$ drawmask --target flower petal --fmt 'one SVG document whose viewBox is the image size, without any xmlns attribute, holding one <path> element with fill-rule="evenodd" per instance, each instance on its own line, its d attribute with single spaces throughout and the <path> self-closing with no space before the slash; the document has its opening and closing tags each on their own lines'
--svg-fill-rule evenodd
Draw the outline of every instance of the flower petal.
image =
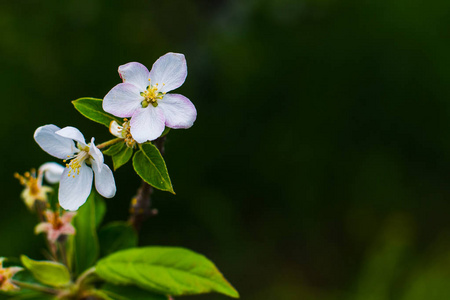
<svg viewBox="0 0 450 300">
<path fill-rule="evenodd" d="M 44 232 L 48 232 L 53 227 L 52 224 L 51 224 L 47 222 L 42 222 L 37 225 L 36 224 L 35 230 L 35 234 L 38 234 Z"/>
<path fill-rule="evenodd" d="M 89 147 L 89 154 L 91 158 L 91 162 L 94 170 L 101 172 L 102 164 L 103 166 L 104 158 L 102 152 L 95 146 L 94 142 L 94 138 L 92 138 Z"/>
<path fill-rule="evenodd" d="M 123 138 L 122 134 L 123 126 L 121 126 L 115 121 L 111 121 L 109 128 L 110 133 L 115 136 L 119 138 Z"/>
<path fill-rule="evenodd" d="M 113 198 L 116 192 L 116 187 L 114 177 L 112 172 L 109 167 L 105 164 L 103 164 L 101 170 L 101 172 L 97 171 L 94 167 L 95 181 L 95 185 L 96 189 L 99 193 L 101 195 L 106 198 Z"/>
<path fill-rule="evenodd" d="M 39 169 L 38 174 L 44 174 L 47 181 L 52 184 L 58 183 L 65 168 L 59 164 L 54 162 L 50 162 L 43 164 Z"/>
<path fill-rule="evenodd" d="M 55 132 L 59 136 L 74 140 L 84 146 L 86 145 L 85 139 L 82 133 L 76 128 L 71 126 L 67 126 L 60 130 Z"/>
<path fill-rule="evenodd" d="M 140 90 L 144 91 L 149 84 L 148 77 L 149 79 L 149 72 L 147 68 L 143 65 L 137 62 L 131 62 L 126 64 L 119 66 L 118 70 L 119 74 L 123 81 L 137 86 Z"/>
<path fill-rule="evenodd" d="M 85 203 L 91 191 L 93 176 L 92 169 L 88 167 L 84 162 L 79 170 L 79 174 L 75 174 L 74 178 L 71 171 L 69 175 L 70 168 L 66 168 L 62 176 L 60 184 L 59 193 L 59 202 L 62 207 L 67 210 L 74 211 L 78 209 L 82 205 Z"/>
<path fill-rule="evenodd" d="M 73 218 L 76 214 L 76 212 L 64 212 L 61 218 L 61 221 L 64 223 L 70 223 Z"/>
<path fill-rule="evenodd" d="M 70 139 L 68 139 L 59 135 L 55 134 L 55 132 L 60 130 L 60 128 L 54 125 L 46 125 L 40 127 L 35 131 L 34 135 L 34 139 L 43 150 L 53 156 L 61 159 L 65 159 L 75 153 L 76 149 L 74 142 Z"/>
<path fill-rule="evenodd" d="M 163 110 L 165 118 L 165 126 L 172 128 L 188 128 L 192 126 L 197 116 L 197 112 L 195 107 L 189 99 L 182 95 L 178 94 L 166 94 L 163 99 L 158 102 L 158 106 Z"/>
<path fill-rule="evenodd" d="M 131 128 L 131 132 L 133 139 L 140 143 L 157 139 L 161 135 L 165 128 L 165 120 L 163 110 L 159 107 L 154 107 L 150 105 L 146 108 L 142 108 L 138 109 L 131 119 L 130 124 Z"/>
<path fill-rule="evenodd" d="M 59 235 L 71 235 L 75 234 L 75 228 L 70 224 L 63 224 L 59 230 Z"/>
<path fill-rule="evenodd" d="M 184 82 L 186 78 L 187 74 L 187 66 L 185 58 L 183 54 L 175 53 L 168 53 L 158 59 L 153 65 L 149 76 L 151 80 L 149 84 L 154 85 L 158 84 L 159 89 L 158 91 L 163 93 L 168 92 L 177 88 L 181 86 Z"/>
<path fill-rule="evenodd" d="M 104 98 L 103 103 L 103 107 L 104 111 L 114 115 L 122 118 L 131 117 L 136 110 L 142 107 L 141 103 L 145 98 L 139 94 L 144 91 L 140 89 L 134 85 L 129 83 L 121 83 L 112 88 Z"/>
</svg>

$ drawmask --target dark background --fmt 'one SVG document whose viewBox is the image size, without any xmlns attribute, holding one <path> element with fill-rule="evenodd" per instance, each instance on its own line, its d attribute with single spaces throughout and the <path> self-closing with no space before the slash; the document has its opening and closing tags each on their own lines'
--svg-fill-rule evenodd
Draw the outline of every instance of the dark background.
<svg viewBox="0 0 450 300">
<path fill-rule="evenodd" d="M 116 67 L 133 60 L 150 67 L 158 57 L 168 52 L 185 53 L 188 65 L 188 80 L 176 91 L 191 99 L 198 111 L 197 121 L 190 130 L 171 130 L 166 145 L 166 160 L 177 195 L 160 192 L 154 194 L 154 207 L 159 208 L 159 215 L 145 223 L 141 236 L 141 245 L 173 245 L 186 247 L 207 255 L 241 293 L 242 299 L 267 299 L 440 300 L 450 298 L 450 130 L 450 2 L 417 0 L 340 1 L 324 0 L 196 1 L 192 0 L 150 1 L 86 0 L 36 1 L 1 1 L 0 6 L 0 85 L 2 109 L 0 137 L 2 141 L 1 170 L 2 194 L 0 214 L 0 255 L 10 257 L 24 253 L 34 258 L 41 258 L 42 237 L 33 236 L 35 221 L 19 198 L 22 188 L 12 176 L 53 159 L 37 146 L 32 137 L 36 127 L 46 124 L 77 127 L 89 138 L 94 135 L 98 143 L 111 138 L 106 128 L 83 118 L 69 101 L 86 96 L 101 98 L 120 80 Z M 116 173 L 118 192 L 115 198 L 108 200 L 107 220 L 127 220 L 129 202 L 140 182 L 128 164 Z M 188 299 L 226 299 L 220 295 L 204 295 Z"/>
</svg>

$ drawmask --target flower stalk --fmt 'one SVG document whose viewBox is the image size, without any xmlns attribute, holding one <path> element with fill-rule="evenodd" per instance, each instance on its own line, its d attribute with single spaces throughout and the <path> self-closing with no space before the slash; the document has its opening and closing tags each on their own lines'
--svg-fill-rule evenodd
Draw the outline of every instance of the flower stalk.
<svg viewBox="0 0 450 300">
<path fill-rule="evenodd" d="M 151 209 L 151 196 L 153 192 L 153 187 L 144 181 L 142 181 L 141 185 L 138 190 L 136 195 L 132 199 L 130 206 L 130 216 L 128 221 L 136 231 L 139 231 L 143 223 L 150 217 L 157 215 L 157 209 Z M 164 147 L 166 136 L 164 136 L 157 139 L 153 142 L 158 149 L 163 156 L 164 154 Z"/>
</svg>

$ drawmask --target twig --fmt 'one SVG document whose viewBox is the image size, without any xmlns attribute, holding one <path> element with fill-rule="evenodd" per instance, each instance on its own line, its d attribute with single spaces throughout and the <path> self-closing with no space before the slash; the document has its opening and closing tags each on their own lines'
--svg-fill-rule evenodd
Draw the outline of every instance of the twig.
<svg viewBox="0 0 450 300">
<path fill-rule="evenodd" d="M 139 231 L 144 221 L 146 221 L 149 217 L 157 215 L 157 210 L 151 208 L 151 196 L 153 192 L 153 187 L 146 183 L 147 182 L 142 181 L 142 183 L 136 194 L 132 199 L 130 207 L 130 215 L 129 222 L 133 227 L 137 231 Z M 164 144 L 166 139 L 166 135 L 154 141 L 153 143 L 158 149 L 163 156 L 164 154 Z"/>
</svg>

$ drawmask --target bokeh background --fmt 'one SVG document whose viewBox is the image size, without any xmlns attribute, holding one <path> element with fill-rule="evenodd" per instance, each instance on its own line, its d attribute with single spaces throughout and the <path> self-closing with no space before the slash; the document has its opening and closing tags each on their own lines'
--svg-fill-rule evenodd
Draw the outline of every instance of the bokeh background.
<svg viewBox="0 0 450 300">
<path fill-rule="evenodd" d="M 40 259 L 42 238 L 33 235 L 34 221 L 19 198 L 21 187 L 13 175 L 52 159 L 37 146 L 32 137 L 34 130 L 43 124 L 72 125 L 100 141 L 111 138 L 105 127 L 84 119 L 72 106 L 71 100 L 86 96 L 101 98 L 119 81 L 117 66 L 132 61 L 138 61 L 150 67 L 158 57 L 168 52 L 180 52 L 186 54 L 189 74 L 185 83 L 178 91 L 192 100 L 198 109 L 198 120 L 190 130 L 173 130 L 167 139 L 165 156 L 177 196 L 157 191 L 152 199 L 160 214 L 146 223 L 141 234 L 141 244 L 183 246 L 208 255 L 241 293 L 242 299 L 262 299 L 439 300 L 450 299 L 450 2 L 417 0 L 320 0 L 270 0 L 226 1 L 196 0 L 146 1 L 91 0 L 43 1 L 0 1 L 0 84 L 2 111 L 0 137 L 2 141 L 1 163 L 0 256 L 17 256 L 21 253 Z M 117 172 L 118 194 L 108 204 L 107 220 L 127 220 L 129 201 L 140 182 L 128 164 Z M 187 299 L 226 299 L 220 295 L 203 295 Z"/>
</svg>

